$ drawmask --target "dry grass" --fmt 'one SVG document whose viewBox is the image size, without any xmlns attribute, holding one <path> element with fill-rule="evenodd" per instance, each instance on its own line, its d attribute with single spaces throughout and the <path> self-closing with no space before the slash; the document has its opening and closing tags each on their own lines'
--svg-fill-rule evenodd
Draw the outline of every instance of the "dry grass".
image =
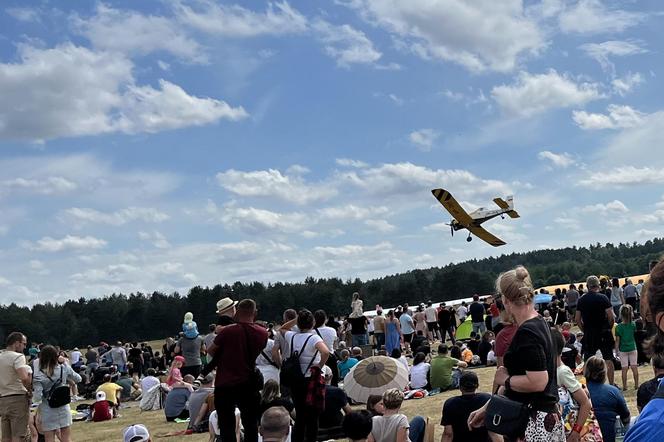
<svg viewBox="0 0 664 442">
<path fill-rule="evenodd" d="M 195 435 L 185 436 L 181 435 L 169 436 L 177 432 L 185 430 L 187 425 L 166 422 L 163 411 L 140 412 L 137 402 L 129 403 L 129 408 L 121 409 L 121 417 L 108 422 L 95 423 L 83 422 L 75 422 L 73 426 L 72 440 L 77 441 L 117 440 L 121 438 L 122 431 L 126 426 L 137 423 L 145 424 L 151 432 L 153 439 L 159 440 L 169 438 L 173 440 L 185 440 L 193 442 L 206 441 L 207 435 Z M 450 391 L 423 399 L 406 401 L 402 408 L 402 412 L 410 417 L 421 415 L 429 418 L 431 423 L 436 425 L 435 441 L 441 440 L 442 428 L 439 424 L 441 416 L 442 406 L 445 400 L 460 393 Z M 495 368 L 478 368 L 476 372 L 480 380 L 480 391 L 490 392 Z M 629 409 L 633 415 L 637 415 L 636 402 L 636 391 L 632 387 L 624 393 Z M 646 366 L 639 369 L 641 383 L 653 377 L 651 366 Z M 632 385 L 631 372 L 628 378 L 628 386 Z M 617 373 L 616 379 L 620 386 L 620 374 Z"/>
</svg>

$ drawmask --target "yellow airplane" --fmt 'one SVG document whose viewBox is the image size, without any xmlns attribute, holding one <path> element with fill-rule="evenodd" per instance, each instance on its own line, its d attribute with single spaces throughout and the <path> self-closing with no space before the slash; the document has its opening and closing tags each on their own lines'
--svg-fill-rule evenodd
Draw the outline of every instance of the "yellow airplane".
<svg viewBox="0 0 664 442">
<path fill-rule="evenodd" d="M 486 209 L 481 207 L 470 213 L 466 212 L 448 191 L 441 189 L 433 189 L 432 193 L 434 196 L 452 216 L 453 218 L 449 224 L 452 236 L 456 230 L 467 229 L 469 232 L 467 239 L 469 243 L 472 239 L 471 233 L 495 247 L 507 244 L 480 226 L 484 222 L 498 216 L 502 218 L 506 214 L 512 218 L 519 218 L 519 214 L 514 210 L 513 197 L 509 196 L 504 200 L 498 197 L 493 200 L 501 209 Z"/>
</svg>

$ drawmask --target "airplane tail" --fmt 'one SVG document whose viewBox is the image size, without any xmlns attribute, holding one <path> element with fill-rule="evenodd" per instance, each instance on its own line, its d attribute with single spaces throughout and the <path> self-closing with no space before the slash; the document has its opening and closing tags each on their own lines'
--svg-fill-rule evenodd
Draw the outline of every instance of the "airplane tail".
<svg viewBox="0 0 664 442">
<path fill-rule="evenodd" d="M 498 197 L 494 198 L 494 202 L 502 209 L 506 210 L 507 215 L 513 218 L 518 218 L 519 214 L 514 210 L 514 204 L 512 195 L 506 197 L 506 201 Z"/>
</svg>

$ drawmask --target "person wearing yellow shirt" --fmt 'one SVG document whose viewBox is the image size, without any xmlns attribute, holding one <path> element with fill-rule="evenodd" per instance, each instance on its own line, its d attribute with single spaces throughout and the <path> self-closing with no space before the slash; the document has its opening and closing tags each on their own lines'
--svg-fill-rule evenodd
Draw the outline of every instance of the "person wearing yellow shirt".
<svg viewBox="0 0 664 442">
<path fill-rule="evenodd" d="M 106 394 L 106 399 L 109 403 L 113 410 L 113 416 L 117 418 L 117 410 L 120 404 L 120 398 L 123 387 L 115 383 L 111 382 L 111 376 L 107 374 L 103 379 L 104 383 L 97 388 L 97 392 L 102 391 Z"/>
</svg>

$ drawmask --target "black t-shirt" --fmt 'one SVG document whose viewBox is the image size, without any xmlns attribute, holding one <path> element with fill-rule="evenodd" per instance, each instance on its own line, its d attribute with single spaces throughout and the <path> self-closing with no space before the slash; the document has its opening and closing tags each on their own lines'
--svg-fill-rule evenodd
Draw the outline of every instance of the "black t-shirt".
<svg viewBox="0 0 664 442">
<path fill-rule="evenodd" d="M 651 400 L 653 396 L 657 391 L 660 382 L 663 376 L 659 376 L 644 383 L 640 386 L 637 392 L 637 407 L 641 408 L 645 407 L 647 403 Z"/>
<path fill-rule="evenodd" d="M 479 356 L 482 363 L 482 364 L 486 365 L 487 361 L 487 356 L 492 347 L 490 342 L 483 340 L 482 340 L 479 345 L 478 351 L 477 353 Z"/>
<path fill-rule="evenodd" d="M 140 348 L 134 347 L 133 347 L 129 350 L 128 355 L 128 359 L 132 361 L 140 361 L 141 355 L 142 357 L 143 352 Z"/>
<path fill-rule="evenodd" d="M 577 309 L 580 313 L 583 321 L 584 329 L 586 333 L 590 332 L 591 333 L 602 330 L 606 330 L 610 328 L 606 312 L 607 308 L 611 308 L 611 304 L 608 298 L 602 294 L 593 292 L 589 292 L 580 298 L 577 305 Z"/>
<path fill-rule="evenodd" d="M 357 335 L 361 335 L 366 333 L 367 327 L 367 319 L 364 315 L 356 318 L 348 318 L 348 321 L 351 325 L 351 334 Z"/>
<path fill-rule="evenodd" d="M 477 354 L 479 349 L 480 341 L 475 339 L 471 339 L 467 344 L 467 347 L 472 351 L 473 355 Z"/>
<path fill-rule="evenodd" d="M 423 344 L 428 343 L 428 341 L 427 337 L 417 335 L 412 338 L 411 344 L 410 342 L 411 348 L 415 351 L 417 351 Z"/>
<path fill-rule="evenodd" d="M 438 321 L 440 325 L 441 328 L 446 331 L 450 326 L 451 320 L 451 312 L 444 308 L 438 313 Z"/>
<path fill-rule="evenodd" d="M 542 317 L 538 316 L 524 322 L 518 328 L 504 357 L 504 364 L 510 376 L 526 375 L 526 371 L 548 371 L 548 382 L 543 392 L 523 393 L 508 389 L 505 394 L 509 398 L 524 403 L 532 403 L 535 409 L 542 411 L 555 411 L 558 400 L 556 364 L 554 354 L 556 354 L 551 337 L 550 328 Z"/>
<path fill-rule="evenodd" d="M 325 409 L 319 417 L 319 426 L 322 428 L 328 428 L 338 426 L 340 426 L 343 420 L 343 415 L 341 410 L 348 404 L 348 399 L 346 393 L 340 388 L 329 385 L 327 385 L 325 395 Z"/>
<path fill-rule="evenodd" d="M 492 397 L 486 393 L 476 393 L 474 394 L 464 394 L 460 396 L 450 398 L 445 401 L 442 412 L 441 425 L 451 425 L 453 429 L 453 442 L 487 442 L 489 438 L 485 427 L 477 428 L 472 431 L 469 430 L 467 422 L 470 413 L 480 408 Z"/>
<path fill-rule="evenodd" d="M 278 398 L 270 402 L 266 403 L 261 402 L 260 407 L 260 412 L 259 421 L 265 411 L 270 408 L 280 406 L 284 407 L 289 413 L 293 411 L 294 407 L 293 403 L 290 399 L 286 398 Z"/>
<path fill-rule="evenodd" d="M 472 322 L 476 323 L 479 322 L 483 322 L 484 320 L 485 309 L 483 305 L 478 302 L 472 302 L 469 308 L 469 311 L 471 316 Z"/>
</svg>

